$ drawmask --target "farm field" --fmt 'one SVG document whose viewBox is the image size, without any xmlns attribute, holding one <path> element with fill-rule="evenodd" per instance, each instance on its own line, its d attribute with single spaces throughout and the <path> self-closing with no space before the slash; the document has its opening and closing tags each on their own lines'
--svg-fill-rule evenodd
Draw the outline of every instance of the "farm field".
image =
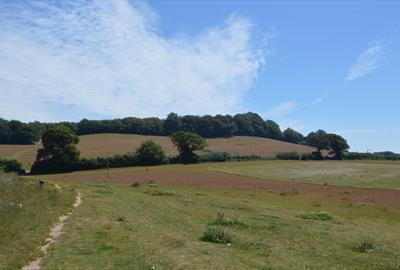
<svg viewBox="0 0 400 270">
<path fill-rule="evenodd" d="M 391 188 L 400 189 L 400 162 L 392 161 L 324 161 L 320 162 L 286 161 L 275 160 L 273 161 L 261 161 L 241 163 L 224 163 L 223 165 L 211 166 L 207 170 L 218 172 L 247 176 L 271 180 L 283 180 L 293 182 L 317 184 L 377 188 Z"/>
<path fill-rule="evenodd" d="M 81 157 L 94 157 L 110 155 L 121 154 L 134 151 L 136 147 L 138 147 L 142 141 L 148 140 L 152 140 L 161 145 L 168 155 L 176 155 L 177 151 L 170 141 L 169 137 L 163 136 L 150 136 L 127 134 L 95 134 L 80 136 L 80 141 L 77 147 L 81 152 Z M 216 151 L 223 151 L 228 152 L 234 155 L 257 155 L 265 157 L 271 157 L 280 152 L 285 152 L 296 151 L 300 153 L 308 153 L 313 152 L 314 148 L 307 146 L 300 145 L 264 138 L 240 136 L 229 138 L 223 138 L 207 139 L 208 146 L 205 150 Z M 0 157 L 7 158 L 14 158 L 21 161 L 27 169 L 34 161 L 38 147 L 37 145 L 0 145 Z"/>
<path fill-rule="evenodd" d="M 43 179 L 49 187 L 57 183 L 63 190 L 82 193 L 82 203 L 65 223 L 62 236 L 50 249 L 42 263 L 42 269 L 200 269 L 206 266 L 210 269 L 375 269 L 379 270 L 400 269 L 400 235 L 398 231 L 400 224 L 400 192 L 396 183 L 389 189 L 378 189 L 386 176 L 378 172 L 369 180 L 370 188 L 334 186 L 336 177 L 343 175 L 349 179 L 359 179 L 379 166 L 394 173 L 399 172 L 391 167 L 400 164 L 392 162 L 309 162 L 272 161 L 259 161 L 121 168 L 110 169 L 108 179 L 105 170 L 87 171 L 29 177 L 24 177 L 28 181 Z M 271 179 L 227 173 L 227 168 L 247 168 L 253 166 L 271 168 Z M 291 181 L 303 173 L 297 171 L 296 166 L 305 168 L 314 178 L 313 184 Z M 224 242 L 216 243 L 202 240 L 207 230 L 211 230 L 205 239 Z M 277 172 L 279 168 L 288 171 L 286 175 Z M 31 235 L 36 234 L 36 227 L 29 229 Z M 38 254 L 33 249 L 30 254 Z M 213 238 L 218 232 L 220 237 Z M 359 185 L 356 180 L 352 185 Z M 343 169 L 338 173 L 335 169 Z"/>
</svg>

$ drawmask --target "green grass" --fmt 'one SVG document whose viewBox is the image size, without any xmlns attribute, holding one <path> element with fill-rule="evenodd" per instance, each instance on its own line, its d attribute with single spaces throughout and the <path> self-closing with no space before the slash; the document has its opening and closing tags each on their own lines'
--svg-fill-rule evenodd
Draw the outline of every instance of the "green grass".
<svg viewBox="0 0 400 270">
<path fill-rule="evenodd" d="M 351 206 L 310 194 L 289 194 L 285 196 L 270 192 L 214 191 L 193 188 L 156 186 L 160 192 L 173 192 L 174 196 L 152 196 L 148 192 L 151 188 L 146 183 L 132 189 L 129 184 L 86 183 L 75 183 L 83 195 L 83 203 L 66 222 L 64 234 L 50 251 L 43 265 L 43 270 L 65 269 L 152 269 L 231 269 L 387 269 L 398 264 L 400 244 L 400 210 L 396 208 L 378 208 L 370 206 Z M 331 222 L 298 218 L 299 214 L 318 212 L 326 211 L 336 219 Z M 366 235 L 373 240 L 374 252 L 361 252 L 355 248 L 361 244 Z"/>
<path fill-rule="evenodd" d="M 41 255 L 39 248 L 48 236 L 51 226 L 59 219 L 57 218 L 70 210 L 73 203 L 75 191 L 67 190 L 58 190 L 54 185 L 48 184 L 42 189 L 38 187 L 34 181 L 30 180 L 22 179 L 12 175 L 0 175 L 0 269 L 5 270 L 14 269 L 18 269 L 25 265 L 31 260 Z"/>
<path fill-rule="evenodd" d="M 348 186 L 378 188 L 400 189 L 400 162 L 382 161 L 258 161 L 256 162 L 236 162 L 210 165 L 208 170 L 218 172 L 241 175 L 256 177 L 261 179 L 278 180 L 318 184 Z"/>
</svg>

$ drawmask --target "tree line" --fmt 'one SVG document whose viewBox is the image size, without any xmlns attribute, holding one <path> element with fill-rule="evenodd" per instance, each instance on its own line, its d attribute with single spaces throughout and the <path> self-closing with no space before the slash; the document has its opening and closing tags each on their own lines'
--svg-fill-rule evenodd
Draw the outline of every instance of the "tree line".
<svg viewBox="0 0 400 270">
<path fill-rule="evenodd" d="M 148 135 L 161 135 L 168 136 L 177 131 L 183 131 L 195 133 L 205 138 L 228 137 L 237 135 L 246 136 L 254 136 L 268 138 L 285 141 L 293 143 L 304 143 L 304 137 L 301 133 L 289 128 L 284 131 L 281 130 L 278 124 L 271 120 L 265 120 L 255 113 L 250 112 L 233 115 L 218 115 L 214 116 L 208 115 L 201 116 L 193 115 L 180 116 L 175 113 L 170 113 L 164 120 L 156 117 L 144 118 L 129 117 L 120 119 L 106 120 L 92 120 L 84 119 L 79 122 L 44 123 L 40 122 L 23 123 L 15 120 L 8 121 L 0 118 L 0 144 L 32 144 L 37 142 L 45 130 L 60 124 L 67 126 L 79 135 L 83 135 L 101 133 L 118 133 Z"/>
<path fill-rule="evenodd" d="M 100 157 L 96 158 L 80 158 L 80 153 L 76 146 L 80 139 L 75 132 L 66 126 L 59 125 L 45 131 L 41 137 L 42 147 L 38 149 L 36 159 L 31 169 L 31 174 L 67 172 L 77 170 L 97 169 L 106 167 L 147 166 L 165 164 L 170 162 L 161 146 L 150 140 L 144 142 L 133 152 L 122 155 L 116 155 L 109 158 Z M 171 133 L 170 137 L 172 142 L 176 147 L 179 153 L 178 157 L 173 157 L 174 162 L 186 163 L 196 163 L 201 161 L 195 151 L 203 150 L 206 146 L 205 139 L 197 134 L 183 131 Z"/>
</svg>

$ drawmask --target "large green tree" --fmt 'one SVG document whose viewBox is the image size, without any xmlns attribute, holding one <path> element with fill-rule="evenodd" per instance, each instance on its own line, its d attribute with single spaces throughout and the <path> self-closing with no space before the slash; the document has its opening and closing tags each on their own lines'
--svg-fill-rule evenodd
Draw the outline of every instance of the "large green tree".
<svg viewBox="0 0 400 270">
<path fill-rule="evenodd" d="M 45 131 L 42 136 L 42 143 L 43 147 L 38 150 L 36 158 L 31 170 L 32 173 L 64 172 L 73 170 L 79 161 L 79 157 L 80 153 L 75 146 L 79 141 L 79 137 L 69 128 L 62 125 L 58 125 Z"/>
<path fill-rule="evenodd" d="M 136 157 L 136 160 L 138 165 L 157 165 L 162 164 L 167 162 L 167 158 L 165 153 L 161 146 L 153 141 L 152 140 L 148 140 L 146 141 L 141 143 L 141 144 L 137 149 L 135 153 Z"/>
<path fill-rule="evenodd" d="M 328 150 L 330 147 L 330 140 L 328 135 L 325 131 L 321 130 L 319 130 L 315 132 L 312 132 L 307 136 L 306 141 L 308 145 L 313 146 L 317 148 L 317 151 L 313 152 L 313 155 L 315 159 L 323 159 L 322 150 Z"/>
<path fill-rule="evenodd" d="M 335 159 L 343 159 L 344 153 L 345 152 L 349 149 L 349 146 L 344 138 L 339 135 L 335 134 L 328 134 L 328 136 L 330 143 L 330 150 L 331 148 L 330 154 L 333 154 Z"/>
<path fill-rule="evenodd" d="M 173 113 L 168 114 L 167 118 L 164 120 L 163 127 L 164 131 L 166 135 L 169 135 L 182 129 L 182 123 L 181 119 L 177 114 L 172 112 Z"/>
<path fill-rule="evenodd" d="M 206 140 L 197 134 L 183 131 L 179 131 L 174 133 L 170 136 L 172 143 L 176 146 L 179 153 L 179 156 L 183 164 L 184 163 L 194 163 L 199 162 L 199 158 L 193 151 L 203 150 L 206 146 Z"/>
<path fill-rule="evenodd" d="M 290 128 L 287 128 L 283 133 L 283 137 L 285 141 L 292 143 L 299 143 L 304 140 L 304 136 L 300 133 Z"/>
</svg>

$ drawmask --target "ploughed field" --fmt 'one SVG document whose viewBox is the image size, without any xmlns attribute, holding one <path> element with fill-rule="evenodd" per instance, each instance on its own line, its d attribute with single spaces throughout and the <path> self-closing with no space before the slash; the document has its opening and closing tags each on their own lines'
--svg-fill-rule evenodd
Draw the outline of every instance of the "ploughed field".
<svg viewBox="0 0 400 270">
<path fill-rule="evenodd" d="M 82 204 L 74 210 L 65 224 L 62 235 L 42 261 L 42 269 L 267 269 L 373 269 L 379 270 L 400 269 L 400 189 L 400 162 L 353 162 L 271 161 L 216 163 L 189 165 L 175 165 L 110 169 L 108 178 L 105 170 L 88 171 L 23 178 L 27 181 L 45 180 L 50 191 L 55 184 L 61 187 L 48 200 L 55 200 L 62 192 L 82 193 Z M 24 226 L 16 232 L 17 236 L 24 233 L 24 238 L 13 236 L 14 242 L 0 240 L 3 248 L 0 252 L 0 258 L 10 257 L 7 250 L 18 242 L 23 243 L 33 237 L 39 239 L 48 237 L 34 226 Z M 35 254 L 34 250 L 21 252 L 17 249 L 11 256 L 19 256 L 17 260 L 8 259 L 9 263 L 23 261 L 24 254 Z M 52 209 L 43 209 L 41 217 L 52 216 Z M 21 218 L 10 211 L 15 219 Z M 1 269 L 12 269 L 6 265 Z"/>
<path fill-rule="evenodd" d="M 94 157 L 110 155 L 121 154 L 134 151 L 144 140 L 152 140 L 161 145 L 168 155 L 177 155 L 176 149 L 172 144 L 168 136 L 151 136 L 127 134 L 94 134 L 88 135 L 80 136 L 80 141 L 77 147 L 81 152 L 81 157 Z M 283 142 L 265 138 L 242 136 L 236 136 L 229 138 L 219 138 L 207 139 L 208 146 L 205 150 L 224 152 L 228 152 L 234 155 L 256 155 L 264 157 L 271 157 L 280 152 L 288 152 L 295 151 L 301 153 L 310 153 L 315 149 L 311 147 Z M 5 158 L 14 158 L 21 161 L 26 167 L 30 167 L 34 160 L 39 145 L 4 145 L 0 144 L 0 157 Z"/>
</svg>

